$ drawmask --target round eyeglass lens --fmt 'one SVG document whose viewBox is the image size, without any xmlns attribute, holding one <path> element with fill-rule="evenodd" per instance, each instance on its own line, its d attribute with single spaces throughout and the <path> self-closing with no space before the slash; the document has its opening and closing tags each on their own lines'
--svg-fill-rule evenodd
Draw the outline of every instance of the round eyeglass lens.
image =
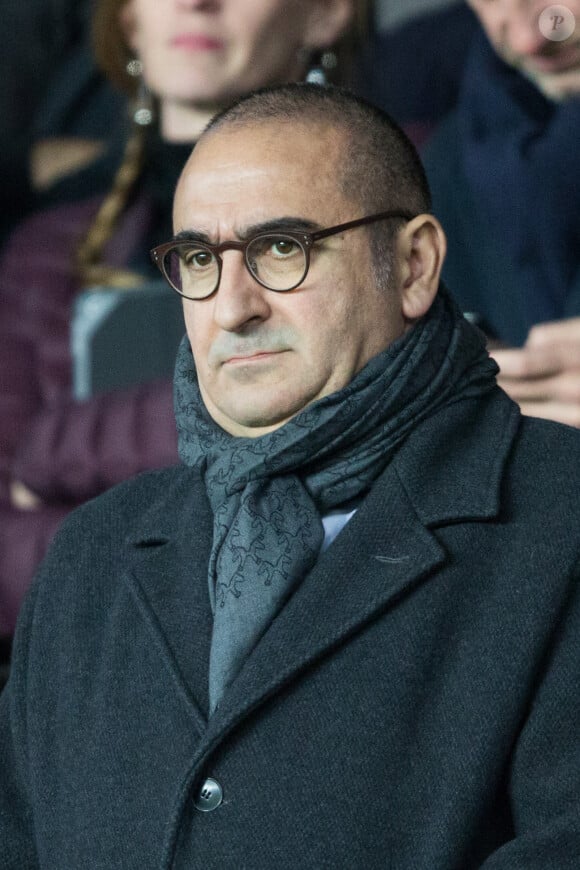
<svg viewBox="0 0 580 870">
<path fill-rule="evenodd" d="M 283 235 L 262 235 L 251 241 L 246 252 L 246 259 L 250 270 L 261 283 L 273 290 L 284 291 L 292 289 L 302 281 L 307 269 L 307 260 L 305 250 L 297 240 Z"/>
<path fill-rule="evenodd" d="M 183 295 L 192 299 L 200 299 L 212 294 L 216 287 L 219 275 L 219 266 L 216 257 L 210 250 L 198 245 L 187 244 L 177 245 L 166 254 L 164 260 L 164 269 L 172 285 Z"/>
</svg>

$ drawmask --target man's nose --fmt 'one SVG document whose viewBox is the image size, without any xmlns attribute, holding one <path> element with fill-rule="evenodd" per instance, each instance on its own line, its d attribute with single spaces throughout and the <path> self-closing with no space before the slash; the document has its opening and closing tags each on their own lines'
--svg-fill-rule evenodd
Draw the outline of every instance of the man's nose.
<svg viewBox="0 0 580 870">
<path fill-rule="evenodd" d="M 505 41 L 511 53 L 516 56 L 523 58 L 536 55 L 542 52 L 547 42 L 539 27 L 539 15 L 527 4 L 518 4 L 516 9 L 506 16 L 504 23 L 504 29 Z"/>
<path fill-rule="evenodd" d="M 220 284 L 214 297 L 214 320 L 219 327 L 228 331 L 239 331 L 252 322 L 266 320 L 270 314 L 270 298 L 272 292 L 261 286 L 250 273 L 246 266 L 241 252 L 232 250 L 223 252 Z"/>
</svg>

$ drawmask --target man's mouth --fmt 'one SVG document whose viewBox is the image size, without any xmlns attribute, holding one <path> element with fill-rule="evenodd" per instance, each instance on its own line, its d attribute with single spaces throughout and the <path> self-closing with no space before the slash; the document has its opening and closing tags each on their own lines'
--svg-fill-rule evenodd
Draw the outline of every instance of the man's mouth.
<svg viewBox="0 0 580 870">
<path fill-rule="evenodd" d="M 576 44 L 565 51 L 553 54 L 535 55 L 519 58 L 519 61 L 521 65 L 531 71 L 547 74 L 551 73 L 555 74 L 567 72 L 580 68 L 580 46 Z"/>
<path fill-rule="evenodd" d="M 284 351 L 276 350 L 269 351 L 265 350 L 266 351 L 257 351 L 252 353 L 237 355 L 231 357 L 225 360 L 225 364 L 244 364 L 257 363 L 268 360 Z"/>
</svg>

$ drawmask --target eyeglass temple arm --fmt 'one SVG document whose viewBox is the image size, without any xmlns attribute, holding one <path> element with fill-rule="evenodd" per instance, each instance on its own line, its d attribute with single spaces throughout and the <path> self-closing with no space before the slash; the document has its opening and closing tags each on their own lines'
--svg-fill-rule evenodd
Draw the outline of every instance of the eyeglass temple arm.
<svg viewBox="0 0 580 870">
<path fill-rule="evenodd" d="M 324 238 L 355 227 L 386 219 L 400 218 L 409 221 L 415 218 L 417 215 L 405 210 L 391 210 L 362 218 L 356 219 L 328 229 L 317 231 L 308 235 L 314 241 Z"/>
</svg>

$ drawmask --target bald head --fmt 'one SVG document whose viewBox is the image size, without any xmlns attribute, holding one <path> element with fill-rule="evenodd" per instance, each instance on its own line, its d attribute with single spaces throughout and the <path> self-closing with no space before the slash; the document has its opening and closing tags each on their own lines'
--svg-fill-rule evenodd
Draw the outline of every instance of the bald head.
<svg viewBox="0 0 580 870">
<path fill-rule="evenodd" d="M 397 210 L 414 214 L 430 212 L 431 198 L 427 179 L 420 159 L 413 145 L 403 131 L 386 113 L 343 89 L 300 83 L 261 90 L 242 98 L 212 119 L 199 141 L 196 151 L 208 144 L 209 137 L 241 129 L 252 130 L 267 125 L 272 132 L 272 142 L 285 139 L 289 131 L 302 129 L 315 162 L 321 168 L 332 160 L 334 183 L 342 195 L 352 203 L 353 211 L 368 214 L 389 210 Z M 395 240 L 403 222 L 395 220 L 370 226 L 367 232 L 370 239 L 376 281 L 385 288 L 392 281 Z"/>
<path fill-rule="evenodd" d="M 227 127 L 254 126 L 267 122 L 276 122 L 281 133 L 290 126 L 301 125 L 311 130 L 312 147 L 324 162 L 325 156 L 316 137 L 321 127 L 328 127 L 342 133 L 343 151 L 338 182 L 344 194 L 351 197 L 365 210 L 376 211 L 387 208 L 395 208 L 418 213 L 430 211 L 431 197 L 424 169 L 413 145 L 401 129 L 387 114 L 343 89 L 301 83 L 258 91 L 238 101 L 228 109 L 214 117 L 206 129 L 204 136 Z"/>
</svg>

